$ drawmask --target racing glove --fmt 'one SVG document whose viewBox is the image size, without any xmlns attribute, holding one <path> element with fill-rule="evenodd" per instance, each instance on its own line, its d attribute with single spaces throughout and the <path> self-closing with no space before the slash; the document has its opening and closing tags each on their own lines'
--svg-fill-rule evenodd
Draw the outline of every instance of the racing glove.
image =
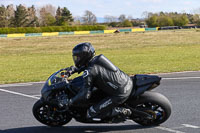
<svg viewBox="0 0 200 133">
<path fill-rule="evenodd" d="M 64 69 L 68 71 L 64 74 L 68 76 L 66 77 L 69 77 L 73 74 L 77 72 L 78 72 L 78 68 L 74 66 L 71 66 L 67 68 L 66 69 Z"/>
</svg>

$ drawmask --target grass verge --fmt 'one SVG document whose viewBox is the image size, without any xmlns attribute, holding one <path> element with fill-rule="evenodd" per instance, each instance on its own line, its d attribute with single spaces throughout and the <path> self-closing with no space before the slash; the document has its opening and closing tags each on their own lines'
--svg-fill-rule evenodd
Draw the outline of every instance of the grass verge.
<svg viewBox="0 0 200 133">
<path fill-rule="evenodd" d="M 189 30 L 187 31 L 170 31 L 166 32 L 162 31 L 158 32 L 131 33 L 127 34 L 122 33 L 118 34 L 81 35 L 74 35 L 51 37 L 39 37 L 17 38 L 0 38 L 0 84 L 19 82 L 33 82 L 46 80 L 48 76 L 57 70 L 68 66 L 73 65 L 71 54 L 72 48 L 77 44 L 83 42 L 91 42 L 95 47 L 97 54 L 103 54 L 107 57 L 117 66 L 126 73 L 131 74 L 156 73 L 165 72 L 190 71 L 196 71 L 200 70 L 200 32 L 196 32 L 195 30 Z"/>
</svg>

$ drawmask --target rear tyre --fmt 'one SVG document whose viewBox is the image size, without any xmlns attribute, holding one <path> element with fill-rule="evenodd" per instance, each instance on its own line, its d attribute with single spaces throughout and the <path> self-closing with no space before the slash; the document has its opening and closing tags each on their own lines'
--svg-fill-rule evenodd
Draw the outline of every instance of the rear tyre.
<svg viewBox="0 0 200 133">
<path fill-rule="evenodd" d="M 135 116 L 133 112 L 133 114 L 131 118 L 132 120 L 141 125 L 146 126 L 157 126 L 164 122 L 170 117 L 171 113 L 171 108 L 172 108 L 171 104 L 167 98 L 163 95 L 159 93 L 149 91 L 147 92 L 146 92 L 142 95 L 135 101 L 134 101 L 128 105 L 132 106 L 131 107 L 135 109 L 146 113 L 149 114 L 150 117 L 146 118 L 141 116 Z"/>
<path fill-rule="evenodd" d="M 59 112 L 58 113 L 57 108 L 56 108 L 46 103 L 41 101 L 42 100 L 38 100 L 34 105 L 32 111 L 35 118 L 40 122 L 48 126 L 54 127 L 61 126 L 65 125 L 66 124 L 71 121 L 72 117 L 71 117 L 65 112 Z"/>
</svg>

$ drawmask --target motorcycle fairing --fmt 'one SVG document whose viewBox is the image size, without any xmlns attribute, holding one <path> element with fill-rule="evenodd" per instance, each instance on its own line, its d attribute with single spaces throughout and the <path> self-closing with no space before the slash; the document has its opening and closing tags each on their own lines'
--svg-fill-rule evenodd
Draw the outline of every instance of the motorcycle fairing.
<svg viewBox="0 0 200 133">
<path fill-rule="evenodd" d="M 140 74 L 133 76 L 130 78 L 132 79 L 134 84 L 133 87 L 134 93 L 132 93 L 132 96 L 138 96 L 145 92 L 146 91 L 152 89 L 156 87 L 160 84 L 161 77 L 154 75 L 138 75 Z"/>
</svg>

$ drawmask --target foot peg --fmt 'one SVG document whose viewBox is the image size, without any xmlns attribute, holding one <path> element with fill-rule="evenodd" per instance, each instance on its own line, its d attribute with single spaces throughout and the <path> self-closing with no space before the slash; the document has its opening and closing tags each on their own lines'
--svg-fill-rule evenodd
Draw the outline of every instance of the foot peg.
<svg viewBox="0 0 200 133">
<path fill-rule="evenodd" d="M 133 112 L 129 109 L 121 107 L 117 107 L 114 109 L 115 113 L 120 114 L 121 114 L 126 117 L 130 116 L 132 113 Z"/>
</svg>

